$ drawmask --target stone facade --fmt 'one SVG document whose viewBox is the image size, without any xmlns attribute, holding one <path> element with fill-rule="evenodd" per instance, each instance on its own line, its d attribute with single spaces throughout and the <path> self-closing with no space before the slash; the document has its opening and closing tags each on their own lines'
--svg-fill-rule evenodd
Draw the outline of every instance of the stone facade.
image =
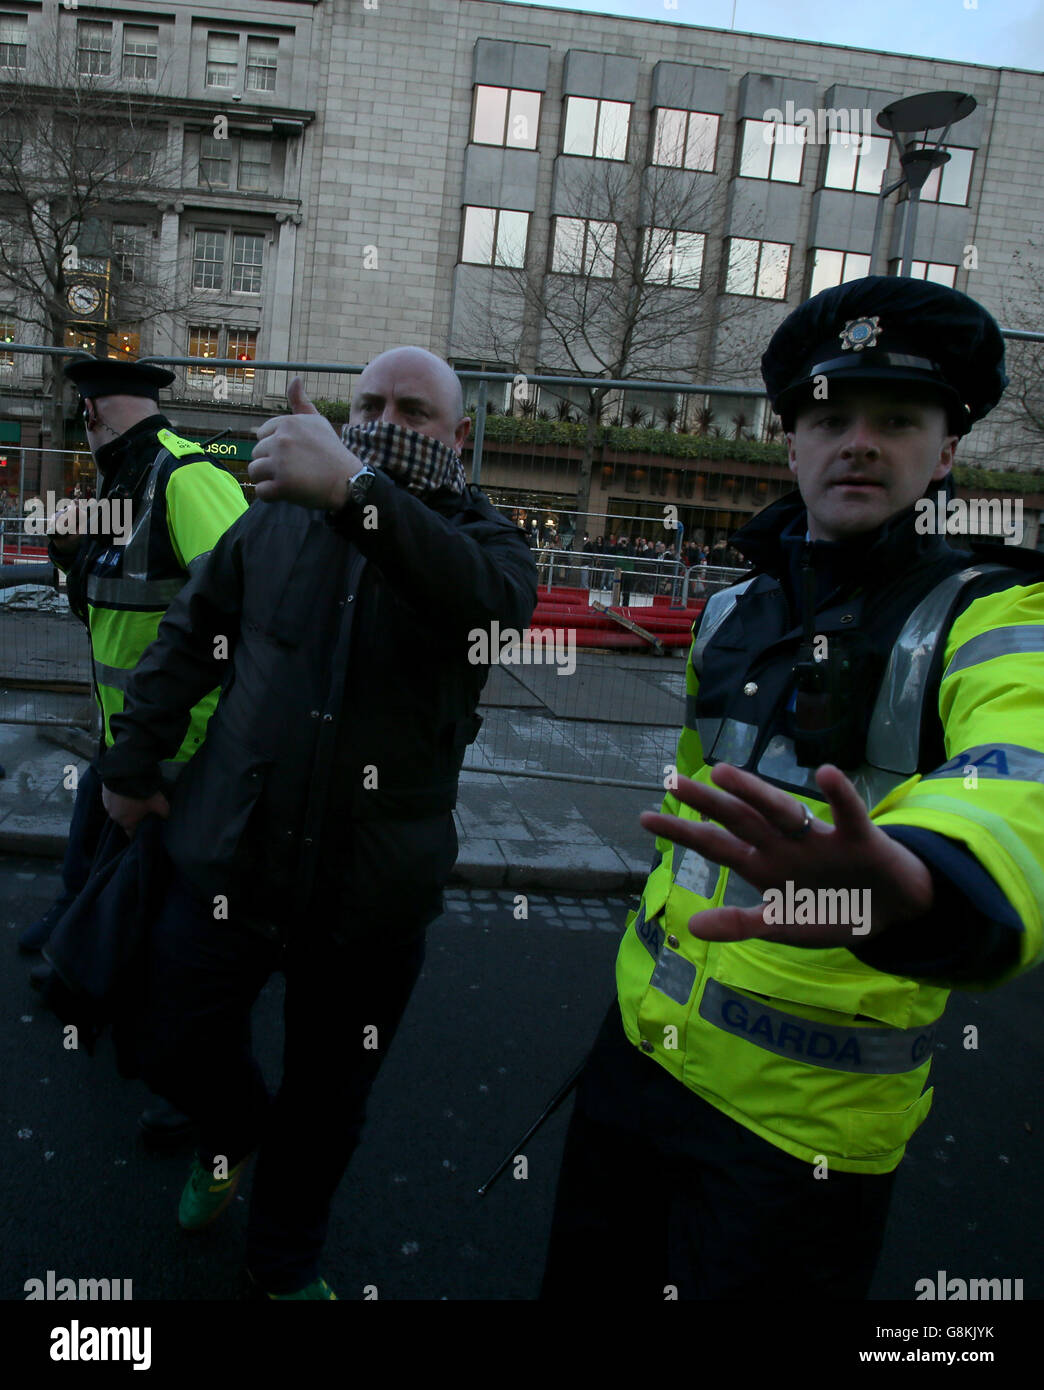
<svg viewBox="0 0 1044 1390">
<path fill-rule="evenodd" d="M 203 18 L 184 0 L 172 0 L 158 19 L 143 5 L 113 0 L 104 17 L 159 27 L 158 79 L 176 178 L 150 192 L 147 215 L 157 259 L 182 286 L 192 280 L 197 231 L 244 233 L 264 240 L 259 288 L 201 290 L 190 310 L 160 316 L 143 328 L 141 354 L 188 355 L 191 324 L 219 325 L 223 352 L 233 331 L 253 334 L 254 357 L 360 364 L 395 343 L 418 343 L 457 362 L 562 369 L 546 334 L 518 300 L 515 353 L 481 337 L 494 307 L 518 299 L 510 271 L 461 261 L 464 206 L 529 213 L 525 269 L 538 278 L 549 271 L 554 216 L 576 214 L 585 176 L 608 161 L 562 153 L 566 97 L 631 103 L 627 164 L 648 167 L 656 107 L 719 116 L 714 171 L 699 174 L 708 195 L 704 248 L 702 313 L 690 341 L 667 347 L 655 376 L 674 379 L 699 350 L 706 382 L 718 382 L 730 351 L 748 364 L 733 389 L 752 396 L 754 429 L 765 421 L 755 347 L 810 290 L 812 248 L 868 254 L 878 200 L 874 194 L 823 187 L 828 145 L 807 144 L 799 183 L 738 175 L 742 119 L 763 120 L 769 110 L 872 110 L 915 91 L 948 90 L 973 94 L 978 110 L 952 129 L 950 144 L 974 151 L 966 204 L 922 203 L 914 258 L 957 266 L 955 284 L 985 304 L 1004 323 L 1033 309 L 1017 296 L 1013 268 L 1044 228 L 1044 158 L 1038 137 L 1043 81 L 1040 74 L 702 28 L 481 0 L 264 0 L 214 0 Z M 258 370 L 252 385 L 210 402 L 198 388 L 182 390 L 180 420 L 198 433 L 229 426 L 245 433 L 276 406 L 286 375 Z M 475 85 L 541 93 L 534 149 L 471 142 Z M 267 188 L 201 188 L 200 159 L 221 115 L 237 139 L 264 142 L 272 152 Z M 729 236 L 783 243 L 791 248 L 784 298 L 724 295 Z M 962 446 L 962 459 L 1034 466 L 1034 448 L 981 425 Z M 88 9 L 0 0 L 3 14 L 29 16 L 30 37 L 52 22 L 71 35 Z M 906 208 L 893 194 L 883 210 L 877 271 L 900 255 Z M 33 369 L 20 361 L 8 378 L 30 439 Z M 255 42 L 252 78 L 250 41 L 256 41 L 276 62 L 271 88 L 259 84 Z M 210 69 L 224 67 L 228 86 L 207 85 Z M 343 376 L 324 394 L 346 396 Z"/>
</svg>

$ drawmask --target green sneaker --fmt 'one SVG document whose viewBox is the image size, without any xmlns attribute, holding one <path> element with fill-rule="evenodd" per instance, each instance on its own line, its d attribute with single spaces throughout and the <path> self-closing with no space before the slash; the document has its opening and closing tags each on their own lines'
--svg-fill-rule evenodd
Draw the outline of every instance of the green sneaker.
<svg viewBox="0 0 1044 1390">
<path fill-rule="evenodd" d="M 243 1160 L 229 1171 L 229 1177 L 221 1180 L 215 1179 L 212 1170 L 203 1167 L 199 1161 L 198 1156 L 194 1156 L 190 1175 L 181 1196 L 178 1215 L 179 1226 L 184 1230 L 195 1231 L 205 1228 L 218 1218 L 234 1198 L 242 1172 L 248 1159 Z"/>
<path fill-rule="evenodd" d="M 294 1300 L 331 1300 L 338 1301 L 337 1296 L 329 1286 L 324 1279 L 320 1278 L 298 1291 L 287 1295 L 267 1294 L 266 1297 L 271 1300 L 281 1301 Z"/>
</svg>

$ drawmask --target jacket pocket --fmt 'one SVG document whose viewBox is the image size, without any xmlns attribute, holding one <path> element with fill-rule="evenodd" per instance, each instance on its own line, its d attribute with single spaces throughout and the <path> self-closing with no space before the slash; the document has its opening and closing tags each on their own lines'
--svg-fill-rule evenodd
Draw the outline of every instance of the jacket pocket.
<svg viewBox="0 0 1044 1390">
<path fill-rule="evenodd" d="M 929 1088 L 904 1109 L 889 1111 L 848 1110 L 845 1115 L 846 1133 L 845 1154 L 856 1157 L 871 1157 L 890 1154 L 906 1143 L 927 1116 L 932 1105 L 933 1088 Z"/>
<path fill-rule="evenodd" d="M 245 830 L 250 817 L 261 796 L 272 757 L 257 752 L 237 740 L 223 727 L 214 728 L 214 719 L 203 746 L 179 780 L 167 824 L 165 842 L 171 858 L 200 886 L 225 882 L 229 873 L 245 866 Z"/>
<path fill-rule="evenodd" d="M 801 1014 L 820 1022 L 870 1020 L 898 1028 L 908 1028 L 919 989 L 916 983 L 858 966 L 844 961 L 848 953 L 840 950 L 805 950 L 758 941 L 745 941 L 719 944 L 709 955 L 706 973 L 722 983 L 770 1000 L 799 1005 Z"/>
</svg>

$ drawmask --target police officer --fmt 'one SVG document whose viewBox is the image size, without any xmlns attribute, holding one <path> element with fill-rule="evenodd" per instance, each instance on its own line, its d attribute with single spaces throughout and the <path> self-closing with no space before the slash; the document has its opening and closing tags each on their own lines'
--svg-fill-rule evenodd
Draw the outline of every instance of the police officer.
<svg viewBox="0 0 1044 1390">
<path fill-rule="evenodd" d="M 1004 388 L 1003 341 L 994 319 L 968 296 L 928 282 L 874 276 L 827 290 L 799 306 L 776 331 L 761 362 L 769 397 L 782 419 L 798 488 L 767 508 L 731 538 L 755 573 L 707 602 L 688 661 L 686 715 L 661 814 L 643 813 L 642 824 L 656 834 L 657 859 L 617 955 L 617 994 L 581 1079 L 561 1174 L 544 1287 L 545 1298 L 605 1295 L 730 1299 L 776 1292 L 808 1298 L 866 1298 L 879 1254 L 895 1170 L 932 1101 L 927 1084 L 935 1031 L 950 989 L 992 985 L 1030 967 L 1041 950 L 1044 766 L 1039 670 L 1044 643 L 1044 573 L 1035 554 L 1005 545 L 952 549 L 938 520 L 954 524 L 948 484 L 958 440 L 997 403 Z"/>
<path fill-rule="evenodd" d="M 109 718 L 122 709 L 124 689 L 138 661 L 155 636 L 162 616 L 193 570 L 247 506 L 240 484 L 195 442 L 179 436 L 158 407 L 159 389 L 175 380 L 175 373 L 158 367 L 118 361 L 89 359 L 72 362 L 64 370 L 81 395 L 86 433 L 101 479 L 99 505 L 71 502 L 76 520 L 56 518 L 48 552 L 52 562 L 66 573 L 70 608 L 88 626 L 95 692 L 102 716 L 101 752 L 112 743 Z M 19 935 L 19 947 L 26 952 L 39 951 L 88 878 L 94 843 L 105 820 L 100 781 L 92 766 L 78 785 L 63 871 L 63 892 L 51 909 Z M 201 743 L 218 695 L 215 689 L 196 705 L 185 739 L 163 771 L 170 783 Z M 165 1107 L 142 1116 L 146 1138 L 160 1139 L 185 1125 Z"/>
</svg>

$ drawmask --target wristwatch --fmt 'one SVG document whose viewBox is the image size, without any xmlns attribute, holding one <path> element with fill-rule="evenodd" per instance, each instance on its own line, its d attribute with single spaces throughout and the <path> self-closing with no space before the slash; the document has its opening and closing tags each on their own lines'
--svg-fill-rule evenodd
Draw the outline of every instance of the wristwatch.
<svg viewBox="0 0 1044 1390">
<path fill-rule="evenodd" d="M 365 502 L 371 487 L 376 478 L 376 474 L 373 469 L 365 465 L 351 477 L 348 483 L 348 501 L 360 505 Z"/>
</svg>

